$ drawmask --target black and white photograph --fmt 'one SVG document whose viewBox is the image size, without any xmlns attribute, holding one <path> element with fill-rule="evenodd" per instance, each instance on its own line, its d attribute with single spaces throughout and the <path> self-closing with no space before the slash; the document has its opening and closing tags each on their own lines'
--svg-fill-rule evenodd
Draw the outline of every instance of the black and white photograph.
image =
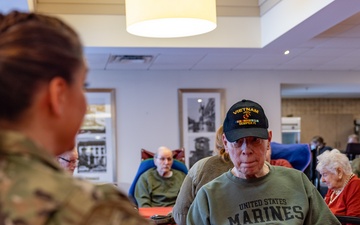
<svg viewBox="0 0 360 225">
<path fill-rule="evenodd" d="M 185 153 L 186 157 L 185 162 L 189 168 L 200 159 L 212 155 L 214 150 L 216 130 L 221 126 L 224 117 L 225 111 L 224 101 L 225 103 L 225 94 L 223 89 L 178 89 L 180 137 L 181 147 L 185 148 Z"/>
<path fill-rule="evenodd" d="M 194 135 L 196 136 L 189 136 L 188 141 L 189 145 L 189 168 L 190 168 L 199 160 L 206 157 L 211 156 L 214 154 L 215 140 L 215 135 L 207 136 L 198 136 Z"/>
<path fill-rule="evenodd" d="M 189 98 L 188 100 L 187 98 L 188 120 L 188 132 L 190 133 L 211 132 L 215 132 L 216 129 L 215 124 L 215 118 L 216 114 L 215 109 L 215 98 Z"/>
<path fill-rule="evenodd" d="M 106 133 L 106 126 L 105 121 L 106 115 L 106 105 L 100 102 L 89 105 L 88 104 L 86 115 L 84 119 L 84 121 L 79 133 Z"/>
<path fill-rule="evenodd" d="M 87 110 L 83 124 L 77 136 L 76 145 L 79 157 L 79 162 L 77 167 L 74 172 L 74 176 L 80 177 L 87 180 L 98 183 L 110 182 L 111 183 L 116 183 L 116 160 L 115 121 L 115 94 L 114 89 L 87 89 L 85 94 L 88 102 Z"/>
<path fill-rule="evenodd" d="M 77 167 L 78 171 L 79 174 L 83 173 L 98 172 L 107 172 L 107 155 L 106 142 L 105 137 L 102 138 L 105 140 L 80 139 L 78 143 L 77 144 L 78 153 L 79 157 L 79 162 Z"/>
</svg>

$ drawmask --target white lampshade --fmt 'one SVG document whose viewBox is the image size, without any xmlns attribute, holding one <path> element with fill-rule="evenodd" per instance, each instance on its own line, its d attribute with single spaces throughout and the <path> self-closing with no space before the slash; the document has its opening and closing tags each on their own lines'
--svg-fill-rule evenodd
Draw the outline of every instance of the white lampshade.
<svg viewBox="0 0 360 225">
<path fill-rule="evenodd" d="M 126 17 L 127 31 L 131 34 L 144 37 L 163 38 L 183 37 L 197 35 L 209 32 L 216 28 L 216 0 L 126 0 Z"/>
</svg>

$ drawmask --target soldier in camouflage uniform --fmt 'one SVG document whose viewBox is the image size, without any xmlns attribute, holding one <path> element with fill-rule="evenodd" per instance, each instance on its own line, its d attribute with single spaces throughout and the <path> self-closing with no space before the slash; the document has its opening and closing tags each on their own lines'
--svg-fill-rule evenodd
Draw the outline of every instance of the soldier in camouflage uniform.
<svg viewBox="0 0 360 225">
<path fill-rule="evenodd" d="M 0 224 L 39 225 L 46 224 L 50 225 L 107 224 L 145 225 L 149 222 L 141 217 L 125 195 L 117 190 L 114 185 L 96 185 L 74 178 L 60 167 L 55 157 L 74 147 L 76 134 L 82 122 L 86 107 L 86 102 L 82 88 L 86 79 L 87 68 L 83 58 L 82 46 L 78 36 L 71 28 L 59 20 L 52 17 L 31 13 L 12 12 L 6 15 L 0 14 L 0 168 Z"/>
</svg>

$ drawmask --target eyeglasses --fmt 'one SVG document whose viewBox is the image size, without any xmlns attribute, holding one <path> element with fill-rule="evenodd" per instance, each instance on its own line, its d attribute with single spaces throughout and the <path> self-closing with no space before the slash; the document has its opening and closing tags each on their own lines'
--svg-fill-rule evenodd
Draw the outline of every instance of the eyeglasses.
<svg viewBox="0 0 360 225">
<path fill-rule="evenodd" d="M 166 160 L 171 161 L 174 159 L 172 158 L 168 157 L 170 158 L 160 157 L 158 157 L 156 158 L 163 162 L 164 161 Z"/>
<path fill-rule="evenodd" d="M 246 144 L 252 146 L 256 146 L 254 147 L 261 145 L 263 143 L 264 139 L 259 138 L 255 137 L 247 137 L 245 138 L 241 138 L 234 142 L 230 142 L 231 145 L 235 148 L 240 148 L 243 144 L 245 140 L 246 142 Z"/>
<path fill-rule="evenodd" d="M 79 161 L 77 160 L 69 160 L 62 157 L 57 157 L 60 159 L 70 164 L 77 166 Z"/>
</svg>

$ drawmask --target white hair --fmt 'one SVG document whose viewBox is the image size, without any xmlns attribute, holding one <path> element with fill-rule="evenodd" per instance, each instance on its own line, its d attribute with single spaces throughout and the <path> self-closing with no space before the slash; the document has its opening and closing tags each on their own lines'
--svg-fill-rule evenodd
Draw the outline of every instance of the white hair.
<svg viewBox="0 0 360 225">
<path fill-rule="evenodd" d="M 328 150 L 327 150 L 317 157 L 318 162 L 316 168 L 317 171 L 321 173 L 325 170 L 326 170 L 334 174 L 338 174 L 337 169 L 341 168 L 346 175 L 350 175 L 352 172 L 351 164 L 347 156 L 339 151 L 338 149 L 334 149 L 330 151 Z"/>
</svg>

